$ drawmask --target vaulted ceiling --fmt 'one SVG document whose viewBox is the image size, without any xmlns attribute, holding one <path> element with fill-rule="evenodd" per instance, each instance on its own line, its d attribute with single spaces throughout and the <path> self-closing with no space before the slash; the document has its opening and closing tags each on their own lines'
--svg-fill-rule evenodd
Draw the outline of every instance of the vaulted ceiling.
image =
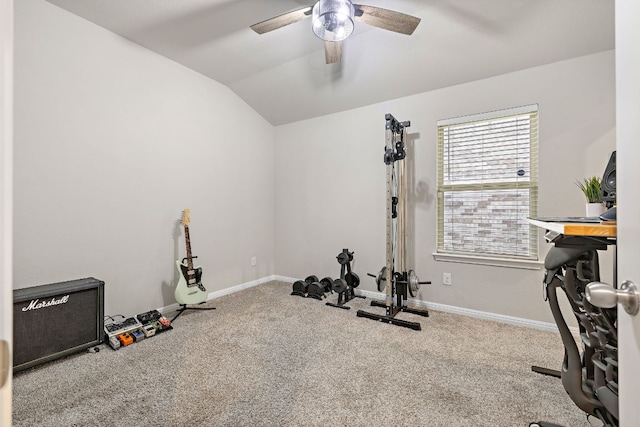
<svg viewBox="0 0 640 427">
<path fill-rule="evenodd" d="M 343 44 L 342 62 L 325 65 L 323 42 L 312 33 L 310 18 L 262 35 L 255 34 L 248 26 L 283 13 L 314 4 L 311 0 L 47 0 L 54 4 L 215 80 L 227 86 L 275 126 L 314 117 L 566 59 L 614 49 L 614 0 L 356 0 L 357 3 L 385 8 L 418 17 L 422 20 L 412 36 L 402 35 L 357 22 L 354 33 Z"/>
</svg>

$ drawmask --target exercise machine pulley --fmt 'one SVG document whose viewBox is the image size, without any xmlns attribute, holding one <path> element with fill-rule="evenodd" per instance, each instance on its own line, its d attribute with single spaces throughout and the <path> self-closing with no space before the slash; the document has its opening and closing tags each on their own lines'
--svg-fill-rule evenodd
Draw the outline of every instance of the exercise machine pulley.
<svg viewBox="0 0 640 427">
<path fill-rule="evenodd" d="M 372 301 L 371 306 L 384 307 L 386 311 L 385 315 L 360 310 L 356 313 L 358 317 L 364 317 L 417 330 L 421 329 L 420 323 L 403 320 L 395 317 L 401 311 L 426 317 L 430 316 L 427 310 L 408 307 L 405 302 L 410 294 L 413 298 L 417 295 L 420 285 L 432 283 L 428 281 L 420 282 L 414 270 L 407 269 L 407 262 L 409 247 L 407 243 L 407 181 L 406 170 L 404 161 L 407 155 L 405 143 L 407 136 L 407 128 L 411 126 L 409 121 L 401 122 L 397 120 L 390 114 L 386 114 L 386 137 L 384 157 L 384 162 L 386 166 L 386 263 L 377 275 L 367 274 L 376 280 L 377 287 L 380 292 L 386 291 L 385 301 Z"/>
</svg>

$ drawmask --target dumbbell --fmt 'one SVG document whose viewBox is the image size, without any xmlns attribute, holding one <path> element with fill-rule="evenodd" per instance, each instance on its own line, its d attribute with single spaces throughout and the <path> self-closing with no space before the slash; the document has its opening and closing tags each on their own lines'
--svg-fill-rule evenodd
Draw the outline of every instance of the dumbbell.
<svg viewBox="0 0 640 427">
<path fill-rule="evenodd" d="M 296 280 L 293 284 L 293 294 L 302 296 L 306 295 L 308 287 L 308 284 L 304 281 L 300 280 Z"/>
<path fill-rule="evenodd" d="M 323 288 L 325 293 L 331 293 L 332 291 L 333 279 L 329 277 L 326 277 L 320 280 L 320 282 Z"/>
<path fill-rule="evenodd" d="M 309 286 L 307 288 L 308 296 L 318 299 L 324 298 L 325 289 L 324 284 L 321 283 L 315 275 L 311 275 L 313 276 L 308 276 L 305 280 Z"/>
<path fill-rule="evenodd" d="M 303 282 L 302 280 L 298 280 L 293 283 L 293 292 L 297 294 L 307 294 L 308 292 L 309 285 L 315 282 L 318 282 L 318 278 L 314 275 L 309 275 Z"/>
<path fill-rule="evenodd" d="M 313 293 L 317 295 L 322 295 L 323 297 L 325 293 L 333 293 L 333 280 L 329 277 L 325 277 L 319 281 L 315 281 L 308 285 L 308 292 L 309 294 Z"/>
</svg>

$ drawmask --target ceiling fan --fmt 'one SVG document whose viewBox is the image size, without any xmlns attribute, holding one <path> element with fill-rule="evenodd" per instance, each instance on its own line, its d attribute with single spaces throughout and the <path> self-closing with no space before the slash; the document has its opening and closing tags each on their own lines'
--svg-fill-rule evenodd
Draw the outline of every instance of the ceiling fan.
<svg viewBox="0 0 640 427">
<path fill-rule="evenodd" d="M 324 41 L 326 64 L 340 62 L 342 54 L 342 41 L 351 35 L 354 29 L 354 20 L 360 21 L 373 26 L 402 34 L 411 35 L 419 24 L 420 18 L 394 11 L 372 6 L 354 4 L 349 0 L 320 0 L 311 7 L 305 7 L 285 13 L 250 26 L 257 34 L 263 34 L 300 21 L 310 16 L 312 17 L 312 28 L 315 35 Z"/>
</svg>

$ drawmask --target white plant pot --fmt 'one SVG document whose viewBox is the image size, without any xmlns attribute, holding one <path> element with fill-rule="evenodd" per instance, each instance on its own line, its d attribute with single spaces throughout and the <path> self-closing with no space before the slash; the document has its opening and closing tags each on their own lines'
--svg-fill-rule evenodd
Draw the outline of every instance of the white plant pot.
<svg viewBox="0 0 640 427">
<path fill-rule="evenodd" d="M 586 203 L 586 217 L 599 217 L 601 214 L 605 212 L 605 208 L 603 204 L 601 203 Z"/>
</svg>

